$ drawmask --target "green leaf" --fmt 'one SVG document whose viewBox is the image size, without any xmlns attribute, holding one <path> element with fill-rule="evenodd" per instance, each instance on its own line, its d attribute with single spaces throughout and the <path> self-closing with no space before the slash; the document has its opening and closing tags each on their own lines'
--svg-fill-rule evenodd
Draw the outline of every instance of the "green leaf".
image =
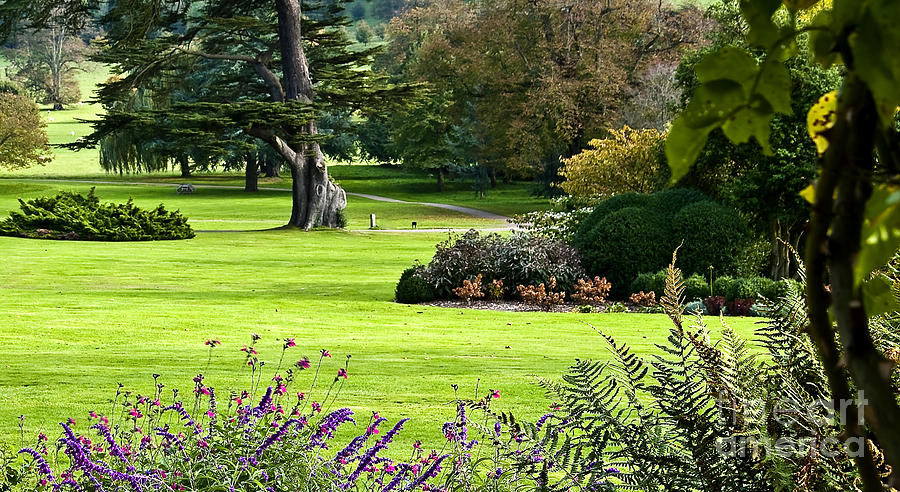
<svg viewBox="0 0 900 492">
<path fill-rule="evenodd" d="M 867 316 L 871 317 L 887 313 L 900 311 L 900 304 L 894 292 L 892 281 L 881 273 L 874 278 L 866 282 L 862 286 L 862 291 L 865 309 Z"/>
<path fill-rule="evenodd" d="M 792 85 L 789 70 L 783 65 L 779 63 L 768 61 L 763 66 L 756 92 L 764 97 L 769 103 L 774 111 L 784 114 L 792 114 L 791 97 L 791 89 Z"/>
<path fill-rule="evenodd" d="M 781 0 L 741 0 L 740 5 L 741 10 L 750 28 L 750 30 L 747 36 L 747 40 L 752 46 L 768 47 L 779 39 L 779 29 L 772 20 L 772 16 L 782 5 Z"/>
<path fill-rule="evenodd" d="M 757 60 L 748 52 L 743 49 L 729 46 L 721 49 L 704 57 L 695 67 L 695 71 L 700 82 L 707 83 L 721 79 L 734 80 L 749 89 L 759 69 Z"/>
<path fill-rule="evenodd" d="M 809 35 L 810 45 L 814 56 L 814 60 L 822 65 L 826 68 L 831 66 L 836 60 L 838 56 L 837 43 L 837 38 L 832 30 L 833 18 L 831 10 L 823 10 L 816 15 L 810 25 L 819 29 L 811 31 Z"/>
<path fill-rule="evenodd" d="M 772 151 L 769 142 L 769 138 L 771 131 L 771 121 L 774 116 L 769 105 L 764 102 L 756 107 L 745 107 L 736 112 L 733 116 L 722 125 L 723 132 L 733 143 L 738 144 L 748 142 L 753 136 L 763 149 L 764 154 L 771 155 Z"/>
<path fill-rule="evenodd" d="M 897 251 L 900 244 L 900 189 L 881 185 L 875 189 L 866 206 L 866 217 L 861 234 L 861 248 L 855 267 L 855 278 L 857 285 L 870 275 L 872 271 L 885 265 Z"/>
<path fill-rule="evenodd" d="M 900 101 L 900 58 L 896 57 L 895 48 L 900 45 L 900 28 L 897 24 L 897 19 L 900 19 L 900 3 L 895 0 L 891 2 L 872 2 L 869 10 L 864 13 L 857 26 L 855 34 L 851 36 L 850 41 L 854 59 L 854 68 L 871 90 L 883 122 L 888 126 L 892 122 L 893 116 Z"/>
<path fill-rule="evenodd" d="M 671 171 L 671 183 L 676 182 L 687 173 L 705 146 L 709 134 L 716 125 L 711 125 L 701 128 L 695 128 L 687 125 L 683 116 L 674 121 L 667 138 L 665 147 L 667 160 Z"/>
<path fill-rule="evenodd" d="M 746 97 L 741 85 L 733 80 L 719 79 L 701 85 L 695 92 L 681 116 L 684 120 L 684 124 L 692 128 L 699 129 L 718 123 L 730 117 L 732 113 L 746 102 Z"/>
</svg>

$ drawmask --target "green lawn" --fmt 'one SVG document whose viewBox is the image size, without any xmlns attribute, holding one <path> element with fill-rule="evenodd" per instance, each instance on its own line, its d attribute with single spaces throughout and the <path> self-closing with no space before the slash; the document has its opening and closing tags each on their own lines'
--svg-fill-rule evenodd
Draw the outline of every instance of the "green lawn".
<svg viewBox="0 0 900 492">
<path fill-rule="evenodd" d="M 207 381 L 223 394 L 240 387 L 247 378 L 240 349 L 253 331 L 263 335 L 261 355 L 273 365 L 279 354 L 279 338 L 297 337 L 298 346 L 289 353 L 290 362 L 328 347 L 338 358 L 352 353 L 351 372 L 340 401 L 364 415 L 375 409 L 391 419 L 413 416 L 400 445 L 417 438 L 437 446 L 440 440 L 439 424 L 451 416 L 452 383 L 470 396 L 476 386 L 501 390 L 500 407 L 533 418 L 548 408 L 534 377 L 559 377 L 576 357 L 606 357 L 602 342 L 587 322 L 619 337 L 643 352 L 664 338 L 668 324 L 662 315 L 502 313 L 399 305 L 390 301 L 399 273 L 416 259 L 427 261 L 444 234 L 404 234 L 325 231 L 261 230 L 253 232 L 202 233 L 190 241 L 141 243 L 89 243 L 0 238 L 3 266 L 0 272 L 2 339 L 8 353 L 0 373 L 0 439 L 17 443 L 16 416 L 25 414 L 27 430 L 51 429 L 64 417 L 84 418 L 89 410 L 106 408 L 117 382 L 146 393 L 151 386 L 151 373 L 160 373 L 167 384 L 188 389 L 196 372 L 207 372 Z M 219 219 L 215 229 L 266 227 L 267 207 L 286 207 L 284 198 L 274 192 L 249 197 L 235 190 L 203 190 L 189 197 L 175 195 L 169 187 L 98 186 L 98 194 L 107 200 L 134 196 L 138 204 L 153 205 L 161 201 L 185 211 L 201 228 Z M 16 205 L 15 198 L 53 192 L 60 183 L 0 181 L 0 214 Z M 203 341 L 210 336 L 223 340 L 209 371 L 204 371 L 207 355 Z M 384 214 L 414 215 L 419 207 L 393 204 Z M 738 330 L 750 332 L 752 320 L 735 320 Z M 365 205 L 354 199 L 350 210 Z"/>
<path fill-rule="evenodd" d="M 323 377 L 329 381 L 345 355 L 352 354 L 350 373 L 338 403 L 352 407 L 362 417 L 375 410 L 392 420 L 413 417 L 396 445 L 403 449 L 417 438 L 434 447 L 441 444 L 440 424 L 454 415 L 452 383 L 458 385 L 463 396 L 472 396 L 476 387 L 502 391 L 496 408 L 534 419 L 549 407 L 535 378 L 561 376 L 575 358 L 607 357 L 604 344 L 591 325 L 614 335 L 644 354 L 665 338 L 669 324 L 663 315 L 506 313 L 400 305 L 392 302 L 394 285 L 401 272 L 417 259 L 426 262 L 446 233 L 400 233 L 367 232 L 369 213 L 375 213 L 382 228 L 408 228 L 414 219 L 421 228 L 495 227 L 503 224 L 423 205 L 384 203 L 351 196 L 347 210 L 351 230 L 303 232 L 279 229 L 290 213 L 287 180 L 264 180 L 260 186 L 283 189 L 250 194 L 234 189 L 199 188 L 192 196 L 175 195 L 174 182 L 241 186 L 240 175 L 204 174 L 185 179 L 173 174 L 130 176 L 107 175 L 98 168 L 96 151 L 57 151 L 57 160 L 43 167 L 0 173 L 0 217 L 18 206 L 17 199 L 52 194 L 61 189 L 87 191 L 93 184 L 102 200 L 133 200 L 146 208 L 161 203 L 184 212 L 198 231 L 198 237 L 189 241 L 141 243 L 59 242 L 0 237 L 0 294 L 7 301 L 0 306 L 0 338 L 8 354 L 0 364 L 0 442 L 19 445 L 17 417 L 24 414 L 26 432 L 56 431 L 56 423 L 72 415 L 82 426 L 89 411 L 107 409 L 118 382 L 135 391 L 150 392 L 153 373 L 159 373 L 164 384 L 190 391 L 192 377 L 201 371 L 220 396 L 245 387 L 248 376 L 241 349 L 253 332 L 261 334 L 260 353 L 271 371 L 280 354 L 280 338 L 296 337 L 298 346 L 288 351 L 288 363 L 306 355 L 315 360 L 319 350 L 326 347 L 336 356 Z M 546 207 L 548 202 L 532 197 L 529 183 L 504 184 L 478 199 L 468 182 L 449 182 L 447 191 L 438 194 L 433 176 L 380 166 L 330 166 L 331 174 L 349 191 L 413 201 L 457 204 L 509 215 Z M 93 118 L 99 108 L 86 103 L 61 112 L 44 113 L 53 143 L 69 142 L 91 130 L 76 120 Z M 206 338 L 222 340 L 207 370 Z M 754 319 L 730 320 L 739 331 L 749 335 Z M 309 373 L 294 391 L 306 391 Z"/>
</svg>

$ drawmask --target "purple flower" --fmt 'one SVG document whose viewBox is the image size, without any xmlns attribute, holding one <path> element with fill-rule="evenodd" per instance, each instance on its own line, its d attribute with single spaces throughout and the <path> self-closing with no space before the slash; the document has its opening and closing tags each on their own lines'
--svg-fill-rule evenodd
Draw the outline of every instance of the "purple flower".
<svg viewBox="0 0 900 492">
<path fill-rule="evenodd" d="M 290 426 L 303 423 L 297 419 L 289 419 L 274 433 L 267 438 L 262 445 L 258 447 L 255 453 L 258 457 L 260 455 L 276 441 L 282 438 L 288 431 Z"/>
<path fill-rule="evenodd" d="M 451 455 L 445 454 L 436 459 L 434 463 L 413 482 L 404 489 L 405 491 L 413 490 L 419 487 L 429 479 L 437 475 L 441 469 L 441 463 Z"/>
<path fill-rule="evenodd" d="M 47 477 L 47 479 L 51 484 L 55 484 L 55 478 L 49 465 L 43 457 L 36 451 L 30 448 L 23 448 L 17 454 L 27 454 L 31 455 L 34 461 L 38 466 L 38 472 Z"/>
</svg>

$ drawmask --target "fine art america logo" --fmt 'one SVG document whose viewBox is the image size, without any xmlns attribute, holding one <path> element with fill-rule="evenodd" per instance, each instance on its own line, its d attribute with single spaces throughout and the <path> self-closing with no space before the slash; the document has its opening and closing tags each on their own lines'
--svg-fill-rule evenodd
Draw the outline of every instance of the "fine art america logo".
<svg viewBox="0 0 900 492">
<path fill-rule="evenodd" d="M 750 400 L 746 406 L 737 412 L 730 410 L 728 403 L 721 400 L 718 404 L 722 418 L 732 420 L 731 424 L 737 427 L 749 428 L 755 425 L 770 426 L 774 424 L 789 429 L 795 429 L 833 427 L 836 431 L 850 423 L 864 425 L 864 408 L 869 403 L 860 390 L 855 400 L 839 400 L 836 405 L 833 400 L 815 400 L 807 405 L 782 400 L 773 404 L 764 400 Z M 764 454 L 784 457 L 808 455 L 812 450 L 825 457 L 834 457 L 845 455 L 853 458 L 863 456 L 865 449 L 865 438 L 857 436 L 839 439 L 833 436 L 807 437 L 798 436 L 773 439 L 763 437 L 737 434 L 732 436 L 718 439 L 716 446 L 719 454 L 734 457 L 759 456 Z"/>
</svg>

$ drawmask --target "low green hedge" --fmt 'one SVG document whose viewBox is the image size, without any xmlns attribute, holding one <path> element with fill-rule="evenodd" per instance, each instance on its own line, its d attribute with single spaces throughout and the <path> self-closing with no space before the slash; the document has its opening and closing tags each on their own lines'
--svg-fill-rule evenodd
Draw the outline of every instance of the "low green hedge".
<svg viewBox="0 0 900 492">
<path fill-rule="evenodd" d="M 0 222 L 0 235 L 34 238 L 107 241 L 139 241 L 189 239 L 195 235 L 186 218 L 179 211 L 169 212 L 161 205 L 151 210 L 142 209 L 134 205 L 131 199 L 125 204 L 101 203 L 92 188 L 88 195 L 63 191 L 52 197 L 41 197 L 25 201 L 20 199 L 20 211 L 12 211 L 8 217 Z"/>
</svg>

